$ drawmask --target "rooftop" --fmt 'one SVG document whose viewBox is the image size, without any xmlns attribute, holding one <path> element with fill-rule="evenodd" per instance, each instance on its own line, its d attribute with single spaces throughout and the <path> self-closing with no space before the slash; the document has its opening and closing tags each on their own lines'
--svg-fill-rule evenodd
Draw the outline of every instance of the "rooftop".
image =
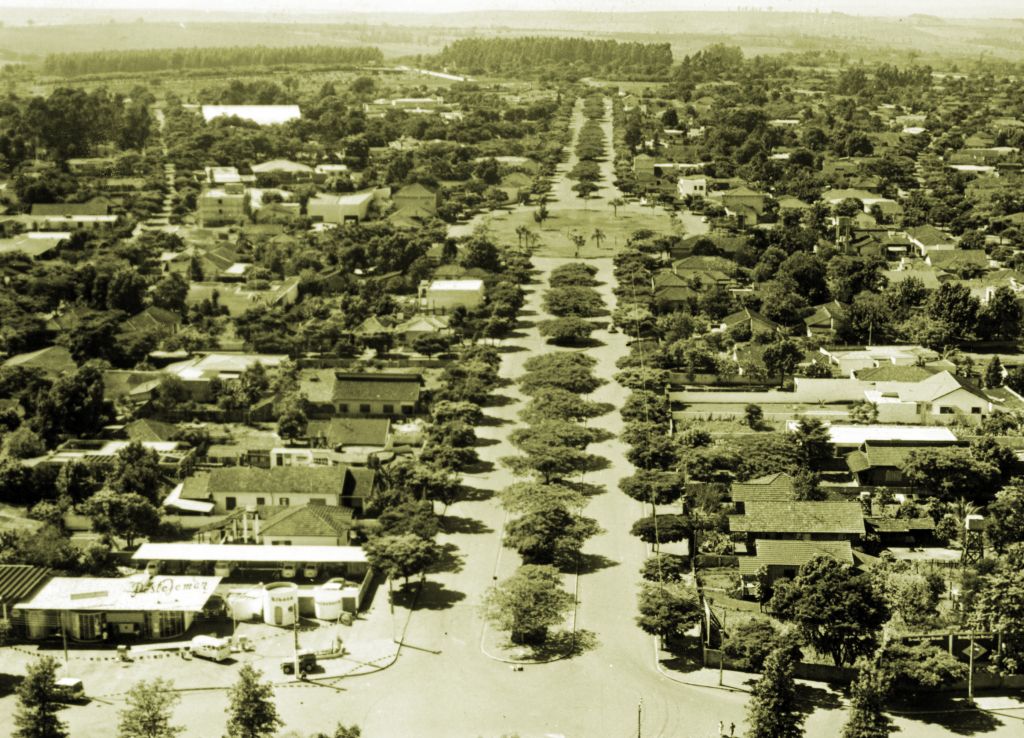
<svg viewBox="0 0 1024 738">
<path fill-rule="evenodd" d="M 44 567 L 15 564 L 0 565 L 0 604 L 10 607 L 21 599 L 29 595 L 51 575 L 51 569 Z"/>
<path fill-rule="evenodd" d="M 220 582 L 220 577 L 194 576 L 159 576 L 150 578 L 146 573 L 124 578 L 54 577 L 29 601 L 20 603 L 16 608 L 32 610 L 119 611 L 159 611 L 196 612 L 202 609 Z"/>
<path fill-rule="evenodd" d="M 736 532 L 767 533 L 823 533 L 864 535 L 863 511 L 858 502 L 778 501 L 752 501 L 745 504 L 745 514 L 729 516 L 730 530 Z"/>
<path fill-rule="evenodd" d="M 799 567 L 819 556 L 825 555 L 845 564 L 853 564 L 852 548 L 849 541 L 798 541 L 757 539 L 755 543 L 756 556 L 739 557 L 740 575 L 752 576 L 763 566 L 786 566 Z"/>
<path fill-rule="evenodd" d="M 732 484 L 731 495 L 734 502 L 771 502 L 790 501 L 794 499 L 794 478 L 788 474 L 781 472 L 770 475 Z"/>
<path fill-rule="evenodd" d="M 361 546 L 336 546 L 306 545 L 279 546 L 231 544 L 173 543 L 143 543 L 131 558 L 136 561 L 224 561 L 262 563 L 365 563 L 366 558 Z"/>
<path fill-rule="evenodd" d="M 233 116 L 252 121 L 260 125 L 282 124 L 301 117 L 301 112 L 298 105 L 202 105 L 202 115 L 207 122 L 221 116 Z"/>
</svg>

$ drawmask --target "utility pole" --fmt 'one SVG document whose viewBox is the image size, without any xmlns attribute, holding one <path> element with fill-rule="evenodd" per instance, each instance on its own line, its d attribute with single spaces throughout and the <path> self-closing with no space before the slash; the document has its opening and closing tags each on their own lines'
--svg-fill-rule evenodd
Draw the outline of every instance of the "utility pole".
<svg viewBox="0 0 1024 738">
<path fill-rule="evenodd" d="M 974 669 L 975 647 L 975 634 L 973 624 L 972 626 L 970 636 L 969 668 L 967 688 L 968 688 L 968 701 L 973 703 L 973 679 Z"/>
<path fill-rule="evenodd" d="M 66 611 L 61 610 L 60 613 L 60 620 L 62 641 L 65 664 L 65 675 L 67 675 L 69 662 L 68 648 L 65 621 Z"/>
<path fill-rule="evenodd" d="M 642 720 L 643 698 L 641 697 L 638 702 L 637 711 L 637 738 L 642 738 Z"/>
<path fill-rule="evenodd" d="M 294 674 L 296 678 L 301 678 L 301 668 L 299 656 L 299 618 L 298 597 L 297 592 L 293 603 L 294 614 L 293 623 L 293 646 Z"/>
</svg>

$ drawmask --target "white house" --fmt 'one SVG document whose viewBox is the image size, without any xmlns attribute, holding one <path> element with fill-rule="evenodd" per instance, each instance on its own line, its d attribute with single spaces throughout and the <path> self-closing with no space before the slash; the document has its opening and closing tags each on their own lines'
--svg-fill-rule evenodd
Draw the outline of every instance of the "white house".
<svg viewBox="0 0 1024 738">
<path fill-rule="evenodd" d="M 977 423 L 992 412 L 992 402 L 980 389 L 947 371 L 943 371 L 925 380 L 910 384 L 905 387 L 890 391 L 879 389 L 864 391 L 865 399 L 878 407 L 878 421 L 884 423 L 946 424 L 955 421 Z"/>
<path fill-rule="evenodd" d="M 348 222 L 360 222 L 366 219 L 369 208 L 374 198 L 374 191 L 370 190 L 361 192 L 341 195 L 331 194 L 322 194 L 310 199 L 307 204 L 307 214 L 312 220 L 326 223 L 341 224 Z"/>
<path fill-rule="evenodd" d="M 693 175 L 685 175 L 678 178 L 678 192 L 681 199 L 691 195 L 701 197 L 707 197 L 707 178 L 703 176 Z"/>
<path fill-rule="evenodd" d="M 470 309 L 478 307 L 484 302 L 484 282 L 479 279 L 463 279 L 461 280 L 436 280 L 429 283 L 425 281 L 420 285 L 419 295 L 421 306 L 427 310 L 446 312 L 460 306 Z"/>
</svg>

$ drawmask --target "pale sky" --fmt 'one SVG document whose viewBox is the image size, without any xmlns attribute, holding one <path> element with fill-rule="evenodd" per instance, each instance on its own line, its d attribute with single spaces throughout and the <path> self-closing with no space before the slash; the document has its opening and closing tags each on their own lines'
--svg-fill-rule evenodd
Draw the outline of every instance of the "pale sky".
<svg viewBox="0 0 1024 738">
<path fill-rule="evenodd" d="M 352 0 L 312 0 L 299 4 L 292 0 L 219 0 L 212 4 L 207 0 L 0 0 L 0 7 L 31 7 L 93 9 L 128 9 L 142 11 L 149 9 L 174 9 L 290 13 L 344 13 L 356 15 L 360 12 L 387 13 L 440 13 L 491 10 L 551 10 L 604 12 L 760 9 L 765 10 L 815 12 L 840 12 L 857 15 L 898 16 L 918 13 L 950 17 L 995 18 L 1024 18 L 1024 0 L 975 0 L 971 3 L 960 0 L 376 0 L 372 3 L 357 3 Z"/>
</svg>

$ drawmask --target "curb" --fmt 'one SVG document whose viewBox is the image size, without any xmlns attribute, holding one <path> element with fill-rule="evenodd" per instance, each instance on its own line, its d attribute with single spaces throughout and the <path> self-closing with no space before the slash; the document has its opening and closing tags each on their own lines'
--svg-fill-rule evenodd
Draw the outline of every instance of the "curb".
<svg viewBox="0 0 1024 738">
<path fill-rule="evenodd" d="M 652 635 L 652 642 L 654 646 L 654 658 L 656 671 L 662 676 L 674 682 L 689 686 L 705 688 L 728 692 L 749 694 L 751 690 L 740 687 L 735 687 L 694 682 L 678 678 L 665 670 L 662 666 L 658 657 L 659 645 L 656 637 Z"/>
</svg>

